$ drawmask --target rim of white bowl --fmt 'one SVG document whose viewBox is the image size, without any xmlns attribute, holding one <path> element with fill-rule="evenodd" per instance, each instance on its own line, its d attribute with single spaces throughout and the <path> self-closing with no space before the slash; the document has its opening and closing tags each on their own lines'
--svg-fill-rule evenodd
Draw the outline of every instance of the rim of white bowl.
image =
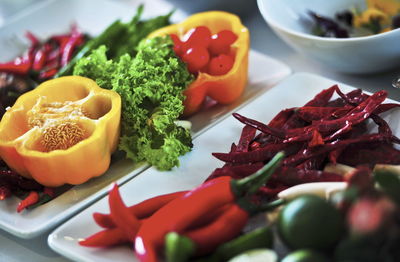
<svg viewBox="0 0 400 262">
<path fill-rule="evenodd" d="M 296 36 L 303 37 L 311 40 L 315 40 L 329 42 L 344 42 L 365 41 L 377 38 L 385 37 L 385 36 L 400 32 L 400 28 L 394 29 L 390 31 L 372 35 L 366 36 L 355 37 L 343 38 L 325 37 L 317 36 L 311 34 L 303 33 L 297 31 L 281 25 L 273 19 L 267 14 L 265 2 L 269 0 L 257 0 L 258 8 L 264 19 L 267 23 L 281 30 Z"/>
</svg>

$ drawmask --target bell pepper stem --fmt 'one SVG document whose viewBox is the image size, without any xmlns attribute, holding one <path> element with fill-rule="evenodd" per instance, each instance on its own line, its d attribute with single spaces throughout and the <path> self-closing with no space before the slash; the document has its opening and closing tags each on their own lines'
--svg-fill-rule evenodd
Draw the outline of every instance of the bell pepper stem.
<svg viewBox="0 0 400 262">
<path fill-rule="evenodd" d="M 248 195 L 256 193 L 260 187 L 266 183 L 268 179 L 272 176 L 273 173 L 280 164 L 285 156 L 283 152 L 278 152 L 270 161 L 259 170 L 255 173 L 247 177 L 237 180 L 232 180 L 231 185 L 232 190 L 236 197 L 240 197 L 244 195 L 244 194 Z"/>
</svg>

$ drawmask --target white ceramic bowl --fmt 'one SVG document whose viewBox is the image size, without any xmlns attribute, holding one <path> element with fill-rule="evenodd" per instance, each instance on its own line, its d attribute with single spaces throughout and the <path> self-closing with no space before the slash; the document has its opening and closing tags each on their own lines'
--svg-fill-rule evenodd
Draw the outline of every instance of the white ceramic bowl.
<svg viewBox="0 0 400 262">
<path fill-rule="evenodd" d="M 313 11 L 318 14 L 333 18 L 336 12 L 345 10 L 355 5 L 365 8 L 365 0 L 333 0 L 329 1 L 325 0 L 257 0 L 260 11 L 266 21 L 273 30 L 289 45 L 299 52 L 324 64 L 329 66 L 336 71 L 361 74 L 381 72 L 398 67 L 400 70 L 400 29 L 393 30 L 389 32 L 369 36 L 348 38 L 331 38 L 319 37 L 311 34 L 311 26 L 306 22 L 311 20 L 308 15 L 308 11 Z"/>
</svg>

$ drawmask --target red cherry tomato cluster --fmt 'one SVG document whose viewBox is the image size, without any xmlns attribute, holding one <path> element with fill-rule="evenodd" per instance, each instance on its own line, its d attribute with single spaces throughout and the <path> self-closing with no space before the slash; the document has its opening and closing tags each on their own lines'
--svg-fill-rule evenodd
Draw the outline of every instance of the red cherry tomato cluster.
<svg viewBox="0 0 400 262">
<path fill-rule="evenodd" d="M 171 34 L 171 37 L 174 43 L 174 50 L 179 57 L 186 63 L 187 63 L 188 69 L 191 73 L 205 72 L 211 75 L 224 75 L 231 69 L 234 63 L 234 58 L 230 54 L 230 47 L 237 40 L 237 35 L 229 30 L 223 30 L 212 36 L 210 29 L 204 26 L 199 26 L 188 31 L 181 40 L 176 34 Z"/>
</svg>

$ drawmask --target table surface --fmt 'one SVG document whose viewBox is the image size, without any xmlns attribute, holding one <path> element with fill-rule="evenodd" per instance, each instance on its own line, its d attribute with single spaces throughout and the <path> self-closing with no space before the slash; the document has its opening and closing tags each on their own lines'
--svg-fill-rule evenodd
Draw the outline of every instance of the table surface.
<svg viewBox="0 0 400 262">
<path fill-rule="evenodd" d="M 331 69 L 317 62 L 311 60 L 295 51 L 276 36 L 264 21 L 255 4 L 253 10 L 249 13 L 242 17 L 244 24 L 249 28 L 251 35 L 251 48 L 271 57 L 281 61 L 288 65 L 294 72 L 308 72 L 329 78 L 350 85 L 355 86 L 367 91 L 373 92 L 378 90 L 385 89 L 389 92 L 389 97 L 395 100 L 400 100 L 400 90 L 392 88 L 391 84 L 393 79 L 400 74 L 400 69 L 388 72 L 371 75 L 350 75 L 332 71 Z M 69 260 L 52 251 L 47 244 L 47 237 L 50 231 L 37 238 L 25 240 L 13 236 L 3 231 L 0 231 L 0 262 L 6 262 L 22 261 L 28 258 L 30 262 L 60 262 Z M 2 0 L 0 3 L 0 26 L 18 12 L 33 5 L 33 0 L 21 0 L 17 1 L 11 0 Z M 130 5 L 128 0 L 126 4 Z"/>
</svg>

